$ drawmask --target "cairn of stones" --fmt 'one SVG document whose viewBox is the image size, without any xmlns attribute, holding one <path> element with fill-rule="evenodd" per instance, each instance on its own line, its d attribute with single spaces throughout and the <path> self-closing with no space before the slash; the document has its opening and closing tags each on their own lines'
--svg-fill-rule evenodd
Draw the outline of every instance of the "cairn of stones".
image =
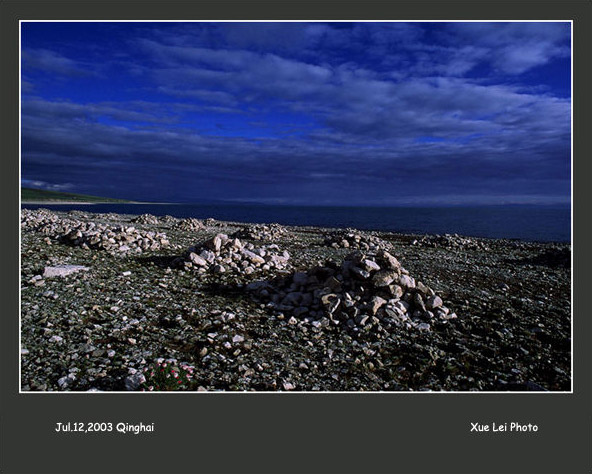
<svg viewBox="0 0 592 474">
<path fill-rule="evenodd" d="M 476 240 L 460 236 L 457 234 L 446 234 L 444 235 L 425 235 L 419 239 L 415 239 L 412 243 L 412 245 L 435 248 L 441 247 L 442 248 L 459 249 L 482 250 L 487 251 L 490 249 L 483 242 Z"/>
<path fill-rule="evenodd" d="M 223 225 L 223 222 L 222 222 L 210 217 L 204 220 L 204 224 L 208 227 L 214 227 Z"/>
<path fill-rule="evenodd" d="M 166 216 L 161 216 L 159 217 L 159 221 L 163 224 L 169 225 L 173 225 L 177 223 L 180 220 L 170 215 L 164 215 Z"/>
<path fill-rule="evenodd" d="M 68 245 L 81 247 L 85 249 L 102 250 L 119 253 L 153 251 L 169 246 L 170 244 L 165 234 L 151 231 L 142 231 L 130 226 L 129 227 L 123 226 L 111 227 L 101 224 L 97 224 L 93 222 L 80 222 L 79 224 L 67 229 L 63 234 L 56 236 L 59 241 Z"/>
<path fill-rule="evenodd" d="M 21 229 L 27 231 L 35 231 L 40 232 L 46 235 L 55 235 L 63 232 L 70 226 L 77 225 L 80 221 L 74 219 L 62 218 L 47 209 L 32 210 L 22 209 L 21 212 Z"/>
<path fill-rule="evenodd" d="M 290 267 L 290 254 L 286 251 L 281 252 L 278 246 L 274 244 L 268 246 L 256 247 L 252 244 L 242 242 L 237 238 L 230 238 L 225 234 L 218 234 L 197 245 L 189 248 L 185 254 L 173 261 L 173 266 L 203 273 L 209 272 L 214 273 L 220 273 L 231 272 L 249 275 L 257 272 L 277 270 L 285 270 Z"/>
<path fill-rule="evenodd" d="M 167 247 L 171 244 L 165 234 L 156 232 L 139 230 L 132 226 L 121 226 L 111 227 L 105 224 L 66 218 L 62 218 L 48 210 L 41 209 L 33 211 L 21 210 L 21 227 L 25 230 L 35 230 L 48 236 L 46 242 L 51 243 L 50 237 L 66 245 L 83 247 L 84 249 L 105 250 L 118 253 L 152 251 Z"/>
<path fill-rule="evenodd" d="M 188 231 L 192 232 L 202 230 L 206 228 L 205 224 L 201 220 L 194 218 L 188 218 L 180 220 L 173 225 L 173 229 L 181 231 Z"/>
<path fill-rule="evenodd" d="M 297 272 L 270 282 L 260 281 L 251 283 L 247 287 L 259 301 L 267 302 L 272 309 L 290 317 L 290 322 L 297 323 L 297 318 L 317 321 L 326 319 L 355 331 L 374 329 L 383 332 L 392 326 L 430 330 L 435 321 L 445 322 L 456 317 L 431 288 L 411 277 L 394 256 L 384 250 L 376 252 L 355 252 L 348 255 L 340 265 L 330 263 L 304 272 Z"/>
<path fill-rule="evenodd" d="M 234 233 L 232 237 L 251 240 L 275 240 L 284 237 L 288 232 L 284 226 L 276 223 L 266 225 L 258 224 L 249 226 Z"/>
<path fill-rule="evenodd" d="M 111 221 L 122 221 L 122 215 L 116 213 L 110 212 L 112 213 L 103 213 L 93 214 L 95 220 L 96 219 L 101 219 Z M 80 218 L 86 219 L 90 218 L 88 214 L 82 214 L 81 213 Z"/>
<path fill-rule="evenodd" d="M 365 251 L 371 250 L 377 250 L 382 246 L 383 248 L 386 242 L 375 236 L 362 234 L 352 229 L 347 229 L 344 231 L 339 231 L 328 234 L 325 238 L 324 245 L 337 249 L 343 248 L 348 249 L 353 249 Z"/>
<path fill-rule="evenodd" d="M 159 220 L 156 216 L 149 214 L 142 214 L 132 219 L 131 222 L 133 223 L 145 225 L 157 225 L 161 222 Z"/>
</svg>

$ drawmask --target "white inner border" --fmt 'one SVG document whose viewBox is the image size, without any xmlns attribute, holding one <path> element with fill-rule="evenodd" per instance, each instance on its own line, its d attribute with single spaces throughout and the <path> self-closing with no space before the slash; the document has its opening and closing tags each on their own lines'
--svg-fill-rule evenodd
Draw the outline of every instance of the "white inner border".
<svg viewBox="0 0 592 474">
<path fill-rule="evenodd" d="M 19 218 L 19 351 L 19 394 L 150 394 L 154 393 L 163 394 L 248 394 L 252 395 L 263 394 L 276 394 L 280 395 L 301 394 L 377 394 L 388 395 L 431 394 L 498 394 L 511 395 L 518 394 L 545 395 L 574 393 L 574 371 L 573 336 L 574 332 L 573 299 L 574 294 L 573 279 L 573 210 L 574 206 L 573 197 L 573 59 L 573 20 L 19 20 L 19 175 L 19 217 L 21 212 L 21 161 L 22 157 L 21 118 L 22 95 L 21 84 L 22 47 L 21 43 L 22 35 L 21 27 L 23 23 L 566 23 L 570 24 L 571 87 L 570 104 L 571 126 L 571 181 L 570 185 L 571 193 L 570 197 L 571 227 L 571 266 L 570 275 L 571 297 L 571 391 L 412 391 L 264 391 L 255 392 L 245 391 L 166 391 L 150 392 L 128 391 L 102 391 L 98 392 L 66 391 L 22 391 L 21 356 L 21 267 L 21 230 Z"/>
</svg>

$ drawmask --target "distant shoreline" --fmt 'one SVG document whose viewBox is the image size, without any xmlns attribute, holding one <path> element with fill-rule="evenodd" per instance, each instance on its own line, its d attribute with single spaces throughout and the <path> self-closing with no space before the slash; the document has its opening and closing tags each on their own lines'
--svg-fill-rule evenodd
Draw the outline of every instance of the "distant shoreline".
<svg viewBox="0 0 592 474">
<path fill-rule="evenodd" d="M 411 234 L 457 234 L 471 237 L 516 239 L 526 241 L 571 242 L 569 212 L 551 209 L 539 209 L 534 212 L 529 209 L 461 208 L 457 209 L 433 208 L 422 209 L 406 208 L 341 208 L 265 206 L 208 205 L 177 203 L 152 203 L 133 201 L 129 203 L 114 203 L 108 202 L 31 200 L 22 202 L 21 208 L 52 208 L 56 211 L 81 210 L 92 212 L 112 213 L 136 215 L 141 214 L 168 215 L 178 218 L 213 218 L 220 221 L 258 223 L 279 223 L 283 225 L 335 228 L 354 228 L 362 230 L 384 232 L 399 232 Z"/>
<path fill-rule="evenodd" d="M 115 204 L 119 205 L 123 204 L 146 205 L 150 205 L 173 204 L 175 203 L 157 202 L 158 203 L 150 202 L 138 202 L 134 201 L 126 202 L 99 201 L 88 202 L 87 201 L 21 201 L 21 204 L 44 205 L 44 204 L 51 205 L 83 205 L 106 204 Z"/>
</svg>

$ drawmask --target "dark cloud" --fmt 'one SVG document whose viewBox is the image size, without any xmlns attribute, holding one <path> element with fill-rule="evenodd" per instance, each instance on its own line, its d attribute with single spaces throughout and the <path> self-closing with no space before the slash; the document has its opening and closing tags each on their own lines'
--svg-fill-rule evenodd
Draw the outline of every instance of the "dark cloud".
<svg viewBox="0 0 592 474">
<path fill-rule="evenodd" d="M 22 179 L 21 182 L 23 186 L 38 189 L 42 189 L 52 191 L 67 191 L 73 188 L 75 186 L 71 183 L 50 183 L 43 181 L 24 179 Z"/>
<path fill-rule="evenodd" d="M 22 121 L 22 176 L 31 182 L 72 183 L 78 191 L 101 195 L 101 189 L 115 190 L 118 196 L 136 199 L 187 200 L 206 198 L 259 200 L 269 202 L 342 202 L 383 204 L 429 202 L 440 199 L 480 202 L 511 196 L 513 200 L 564 201 L 570 197 L 570 100 L 554 94 L 543 82 L 516 80 L 525 72 L 565 56 L 569 32 L 564 25 L 500 24 L 462 23 L 431 26 L 404 23 L 356 24 L 212 24 L 183 24 L 147 29 L 121 40 L 128 48 L 96 61 L 93 67 L 104 72 L 94 82 L 81 82 L 82 60 L 42 48 L 24 45 Z M 71 77 L 71 91 L 48 88 L 46 79 L 56 75 Z M 489 74 L 481 77 L 474 73 L 485 65 Z M 120 65 L 120 75 L 105 76 Z"/>
<path fill-rule="evenodd" d="M 82 76 L 92 74 L 92 70 L 77 62 L 53 51 L 42 49 L 23 49 L 21 57 L 22 58 L 23 66 L 26 70 L 40 70 L 45 73 L 51 73 L 59 75 L 72 76 Z"/>
<path fill-rule="evenodd" d="M 459 38 L 472 40 L 477 44 L 486 48 L 488 58 L 492 65 L 503 73 L 514 74 L 520 74 L 532 68 L 545 64 L 558 57 L 569 57 L 570 53 L 569 32 L 570 27 L 569 23 L 546 22 L 530 23 L 512 22 L 514 23 L 456 23 L 450 27 Z"/>
</svg>

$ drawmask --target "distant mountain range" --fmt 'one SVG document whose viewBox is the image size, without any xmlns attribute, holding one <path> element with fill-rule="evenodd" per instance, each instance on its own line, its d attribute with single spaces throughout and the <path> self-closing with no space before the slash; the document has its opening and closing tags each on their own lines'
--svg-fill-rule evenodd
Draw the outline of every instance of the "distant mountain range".
<svg viewBox="0 0 592 474">
<path fill-rule="evenodd" d="M 314 204 L 279 202 L 271 202 L 252 200 L 231 199 L 221 200 L 200 198 L 196 201 L 177 201 L 169 202 L 135 201 L 79 194 L 51 191 L 21 187 L 21 203 L 39 203 L 43 202 L 52 203 L 69 202 L 92 203 L 120 203 L 157 204 L 200 205 L 241 206 L 290 207 L 367 208 L 392 208 L 396 207 L 409 208 L 527 208 L 569 208 L 571 204 L 556 203 L 552 204 L 516 203 L 490 204 L 460 204 L 456 203 L 400 205 L 354 204 L 343 203 L 339 204 Z"/>
<path fill-rule="evenodd" d="M 60 192 L 36 189 L 21 187 L 21 202 L 63 202 L 91 202 L 122 203 L 128 203 L 132 201 L 94 196 L 80 194 Z"/>
</svg>

